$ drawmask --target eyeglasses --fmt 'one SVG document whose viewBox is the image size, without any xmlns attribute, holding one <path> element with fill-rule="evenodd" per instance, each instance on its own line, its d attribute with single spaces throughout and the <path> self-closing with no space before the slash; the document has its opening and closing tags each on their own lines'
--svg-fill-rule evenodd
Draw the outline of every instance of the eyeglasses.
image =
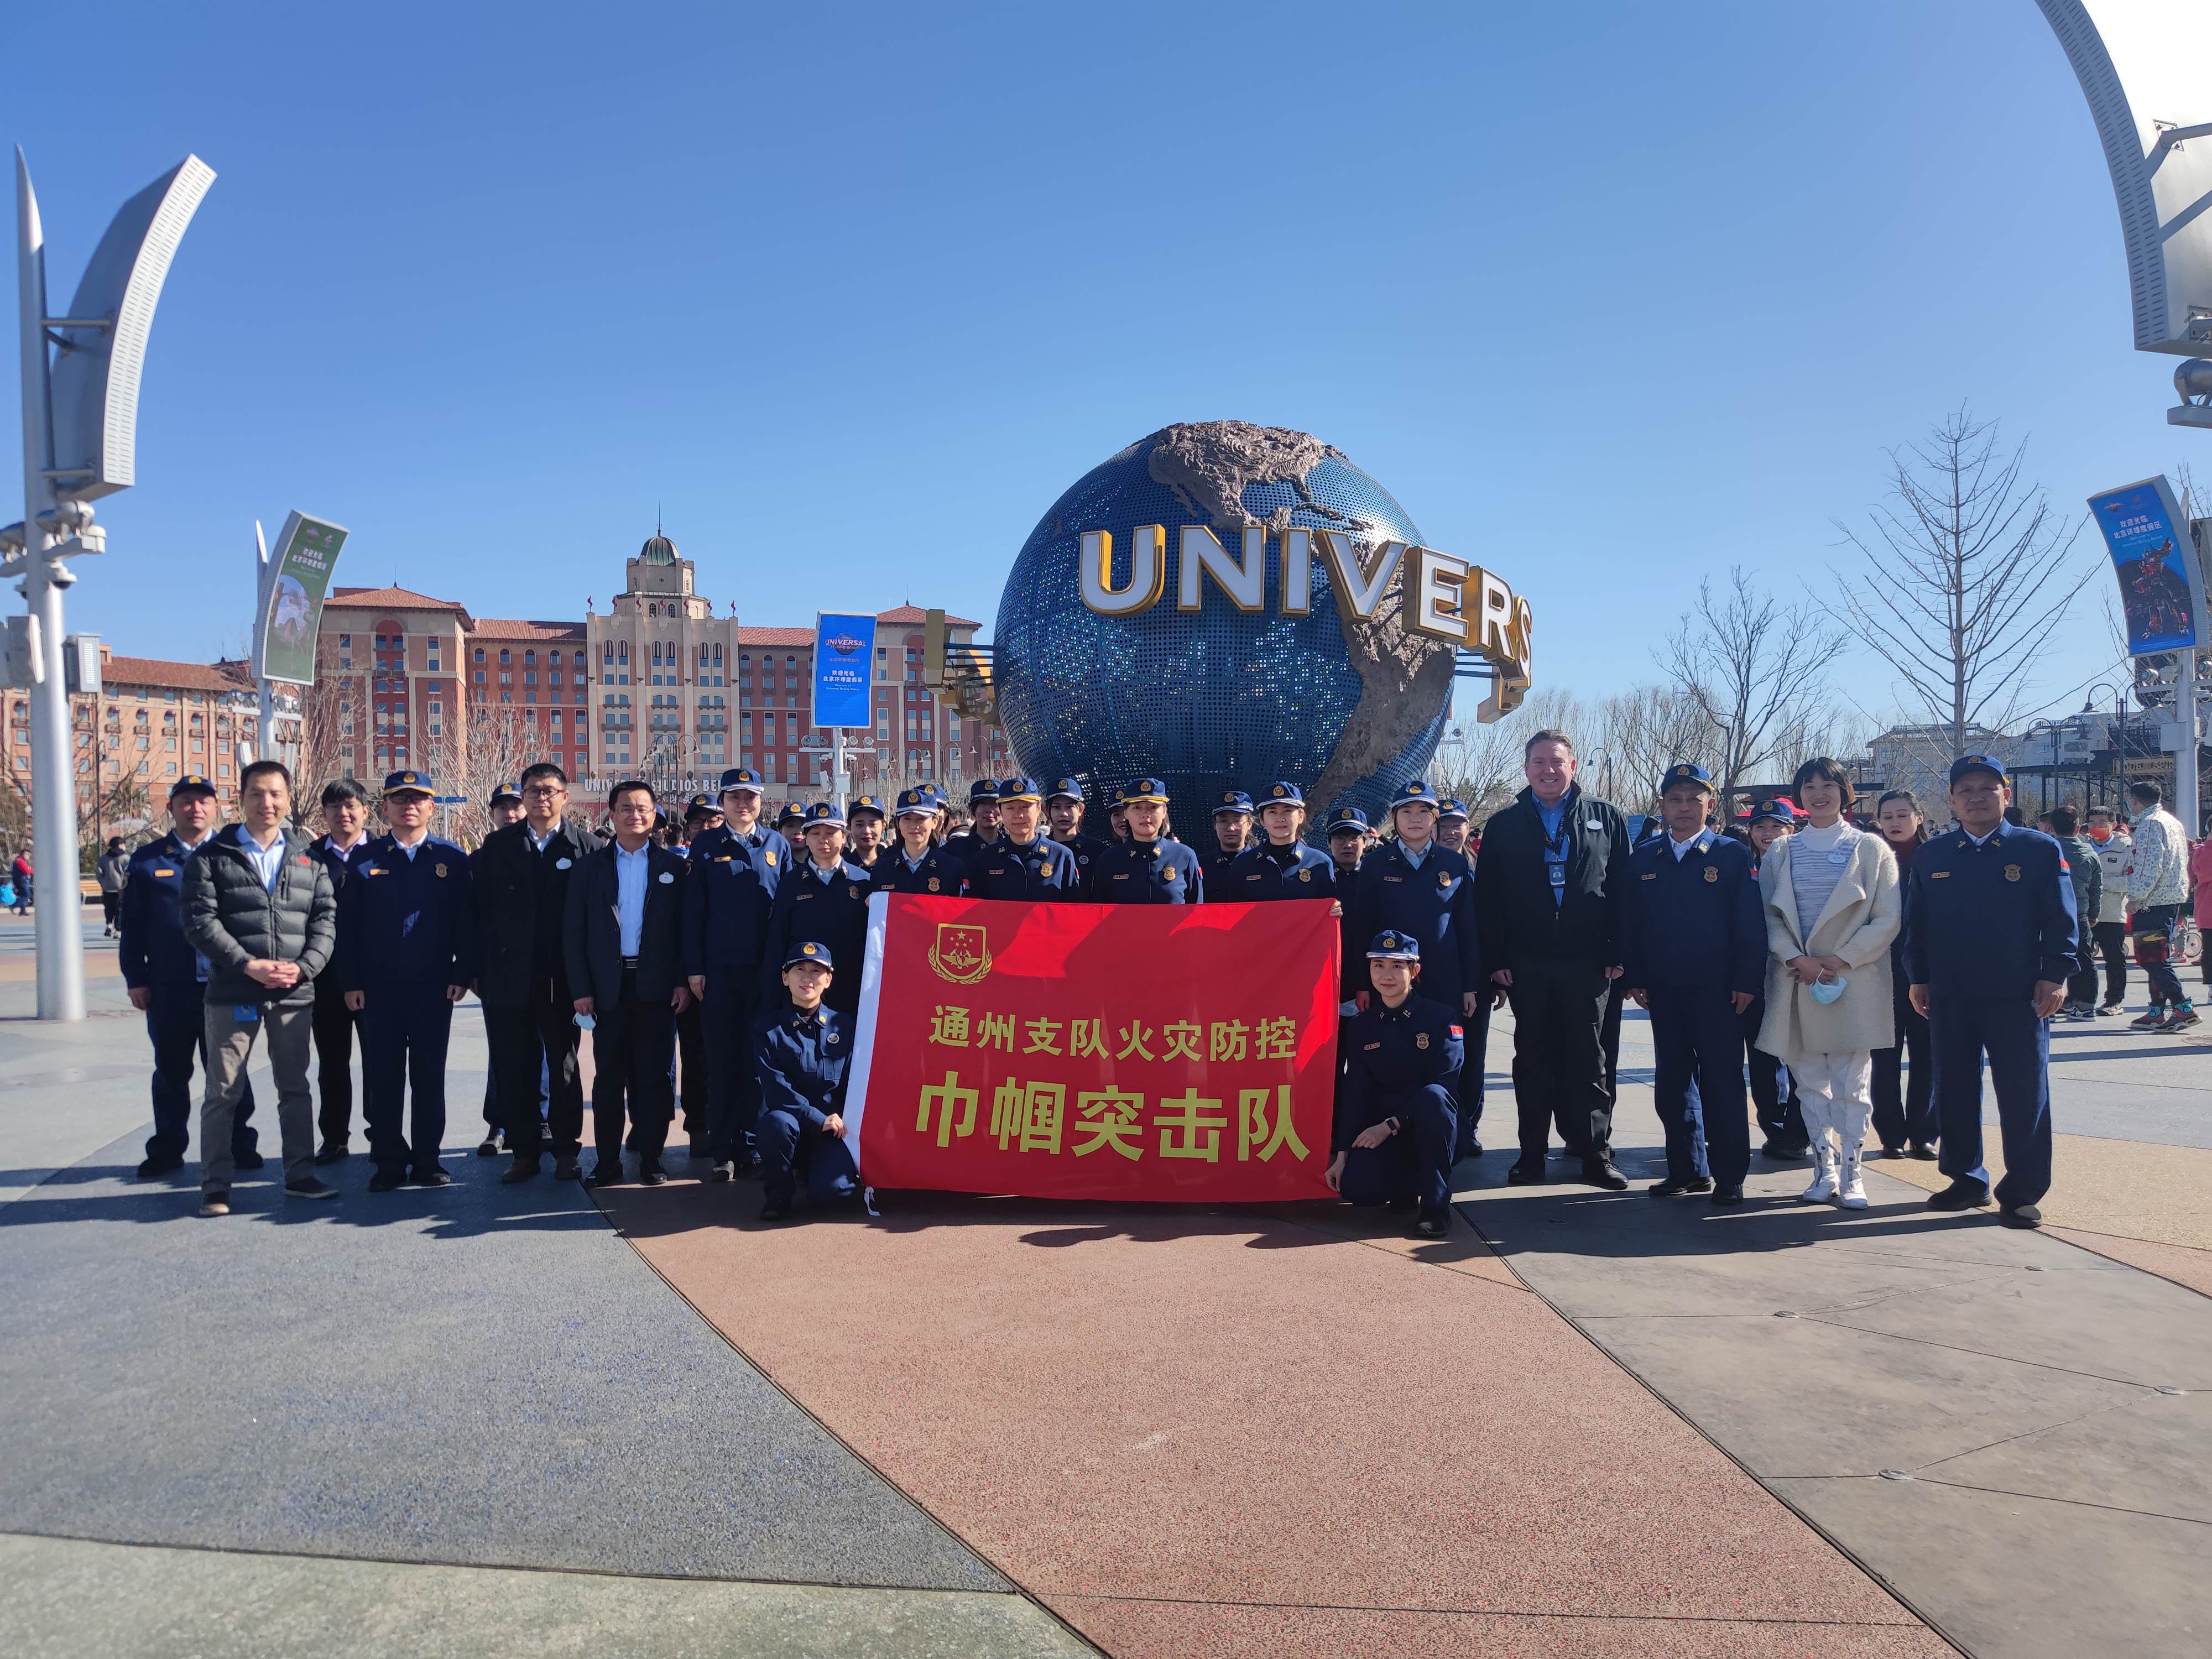
<svg viewBox="0 0 2212 1659">
<path fill-rule="evenodd" d="M 536 799 L 553 799 L 567 792 L 559 785 L 536 785 L 525 789 L 522 793 L 526 798 Z"/>
</svg>

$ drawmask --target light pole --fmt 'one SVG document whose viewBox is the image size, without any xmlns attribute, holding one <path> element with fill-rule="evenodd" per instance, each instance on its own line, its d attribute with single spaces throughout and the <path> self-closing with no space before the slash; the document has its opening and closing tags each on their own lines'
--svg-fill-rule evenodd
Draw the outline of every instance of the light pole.
<svg viewBox="0 0 2212 1659">
<path fill-rule="evenodd" d="M 22 676 L 30 685 L 34 864 L 50 898 L 36 908 L 38 1013 L 40 1019 L 80 1020 L 84 1013 L 81 904 L 76 902 L 77 858 L 74 747 L 64 664 L 63 592 L 76 580 L 66 560 L 104 550 L 104 533 L 94 526 L 91 501 L 134 483 L 137 402 L 146 343 L 159 295 L 178 243 L 215 174 L 192 155 L 122 205 L 93 253 L 69 309 L 58 317 L 47 310 L 43 229 L 26 159 L 18 147 L 16 166 L 20 332 L 25 514 L 21 523 L 0 532 L 0 576 L 17 577 L 28 609 Z"/>
</svg>

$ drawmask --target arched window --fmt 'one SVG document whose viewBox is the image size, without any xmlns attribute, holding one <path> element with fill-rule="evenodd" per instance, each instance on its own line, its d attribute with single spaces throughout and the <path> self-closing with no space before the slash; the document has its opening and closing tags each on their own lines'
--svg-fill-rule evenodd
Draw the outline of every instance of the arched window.
<svg viewBox="0 0 2212 1659">
<path fill-rule="evenodd" d="M 535 650 L 526 650 L 524 656 L 525 665 L 534 665 L 536 661 Z"/>
<path fill-rule="evenodd" d="M 717 666 L 720 665 L 723 660 L 722 647 L 719 643 L 713 646 L 713 661 Z"/>
<path fill-rule="evenodd" d="M 503 648 L 499 653 L 499 661 L 503 666 L 511 664 L 511 653 L 508 649 Z"/>
<path fill-rule="evenodd" d="M 629 660 L 629 655 L 627 641 L 619 642 L 618 650 L 618 659 L 620 662 L 626 665 Z"/>
<path fill-rule="evenodd" d="M 611 640 L 605 642 L 603 647 L 603 661 L 607 664 L 612 664 L 615 659 L 615 643 Z M 478 653 L 478 659 L 482 660 L 482 653 Z"/>
</svg>

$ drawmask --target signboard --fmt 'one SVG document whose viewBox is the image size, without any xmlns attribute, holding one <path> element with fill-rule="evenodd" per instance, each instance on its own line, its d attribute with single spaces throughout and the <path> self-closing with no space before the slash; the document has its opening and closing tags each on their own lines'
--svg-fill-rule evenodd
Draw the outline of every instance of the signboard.
<svg viewBox="0 0 2212 1659">
<path fill-rule="evenodd" d="M 316 647 L 320 613 L 337 560 L 349 533 L 343 527 L 293 511 L 287 518 L 275 553 L 264 572 L 253 672 L 258 678 L 307 685 L 314 683 Z"/>
<path fill-rule="evenodd" d="M 2194 648 L 2198 645 L 2204 599 L 2195 546 L 2187 521 L 2163 475 L 2088 498 L 2092 513 L 2111 552 L 2120 591 L 2128 647 L 2131 655 Z"/>
<path fill-rule="evenodd" d="M 870 728 L 874 724 L 869 699 L 877 619 L 872 614 L 848 615 L 818 613 L 814 655 L 811 723 L 817 728 Z"/>
<path fill-rule="evenodd" d="M 856 1048 L 847 1091 L 846 1135 L 867 1184 L 1087 1200 L 1194 1202 L 1271 1201 L 1327 1198 L 1337 1043 L 1340 926 L 1327 899 L 1196 907 L 1005 902 L 883 893 L 872 898 Z"/>
</svg>

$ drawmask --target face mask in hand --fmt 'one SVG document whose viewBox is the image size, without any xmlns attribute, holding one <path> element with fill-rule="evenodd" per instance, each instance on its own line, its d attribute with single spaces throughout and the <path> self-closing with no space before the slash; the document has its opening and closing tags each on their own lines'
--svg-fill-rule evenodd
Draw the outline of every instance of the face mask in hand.
<svg viewBox="0 0 2212 1659">
<path fill-rule="evenodd" d="M 1808 988 L 1812 999 L 1823 1005 L 1832 1005 L 1840 999 L 1847 988 L 1849 981 L 1846 978 L 1839 977 L 1832 981 L 1816 981 Z"/>
</svg>

